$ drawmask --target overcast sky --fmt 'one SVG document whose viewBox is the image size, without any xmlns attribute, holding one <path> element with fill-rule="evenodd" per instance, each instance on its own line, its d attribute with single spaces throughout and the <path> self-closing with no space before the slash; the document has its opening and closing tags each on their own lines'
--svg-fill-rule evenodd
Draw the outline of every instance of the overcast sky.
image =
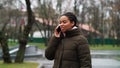
<svg viewBox="0 0 120 68">
<path fill-rule="evenodd" d="M 64 0 L 64 2 L 62 4 L 62 12 L 67 11 L 72 11 L 74 9 L 72 8 L 74 5 L 74 0 Z M 26 7 L 25 0 L 21 0 L 21 2 L 24 4 L 18 4 L 18 6 L 21 5 L 23 11 L 27 10 L 26 9 Z M 38 5 L 37 4 L 37 0 L 31 0 L 31 8 L 37 7 Z M 57 0 L 49 0 L 52 1 L 53 5 L 52 3 L 54 9 L 56 9 L 57 2 L 55 1 Z M 20 8 L 20 7 L 19 6 L 19 8 Z"/>
</svg>

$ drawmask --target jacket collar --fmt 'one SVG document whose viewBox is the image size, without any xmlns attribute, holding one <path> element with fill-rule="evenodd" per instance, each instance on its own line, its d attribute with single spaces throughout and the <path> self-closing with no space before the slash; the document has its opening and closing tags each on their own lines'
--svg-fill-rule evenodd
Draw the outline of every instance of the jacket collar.
<svg viewBox="0 0 120 68">
<path fill-rule="evenodd" d="M 70 37 L 82 34 L 81 30 L 79 30 L 81 29 L 77 27 L 73 27 L 72 30 L 66 31 L 65 33 L 65 37 Z"/>
</svg>

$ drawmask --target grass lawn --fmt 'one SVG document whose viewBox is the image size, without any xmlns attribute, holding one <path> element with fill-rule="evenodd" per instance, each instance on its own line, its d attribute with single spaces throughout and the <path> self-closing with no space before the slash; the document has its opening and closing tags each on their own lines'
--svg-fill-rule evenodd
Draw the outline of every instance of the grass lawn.
<svg viewBox="0 0 120 68">
<path fill-rule="evenodd" d="M 105 45 L 101 46 L 103 45 L 96 46 L 90 45 L 90 49 L 93 50 L 120 50 L 120 47 L 115 46 L 114 48 L 112 45 Z M 46 47 L 46 45 L 45 47 L 43 43 L 27 43 L 30 45 L 34 45 L 41 49 L 45 49 Z"/>
<path fill-rule="evenodd" d="M 34 45 L 38 47 L 40 49 L 45 49 L 46 47 L 44 43 L 28 43 L 29 45 L 33 45 L 34 47 Z"/>
<path fill-rule="evenodd" d="M 34 45 L 41 49 L 45 49 L 46 48 L 44 44 L 45 43 L 32 43 L 28 42 L 28 45 L 33 45 L 34 47 Z M 20 44 L 17 42 L 8 42 L 8 44 L 10 47 L 15 46 Z"/>
<path fill-rule="evenodd" d="M 118 48 L 117 46 L 113 47 L 112 45 L 102 45 L 104 46 L 100 45 L 96 46 L 90 45 L 90 49 L 93 50 L 120 50 L 120 45 Z M 40 49 L 45 49 L 47 47 L 43 44 L 45 43 L 30 43 L 30 42 L 27 44 L 31 45 L 35 46 L 34 45 L 38 47 Z M 19 44 L 18 43 L 9 43 L 10 46 L 14 46 Z"/>
<path fill-rule="evenodd" d="M 17 63 L 5 64 L 1 61 L 0 62 L 0 68 L 37 68 L 38 67 L 38 63 L 29 62 L 19 63 L 21 64 Z"/>
<path fill-rule="evenodd" d="M 96 46 L 90 45 L 90 49 L 93 50 L 120 50 L 120 45 L 118 48 L 117 46 L 113 47 L 112 45 L 102 45 L 104 46 L 100 45 Z M 27 43 L 30 45 L 34 45 L 41 49 L 45 49 L 47 47 L 43 45 L 45 44 L 43 43 Z"/>
</svg>

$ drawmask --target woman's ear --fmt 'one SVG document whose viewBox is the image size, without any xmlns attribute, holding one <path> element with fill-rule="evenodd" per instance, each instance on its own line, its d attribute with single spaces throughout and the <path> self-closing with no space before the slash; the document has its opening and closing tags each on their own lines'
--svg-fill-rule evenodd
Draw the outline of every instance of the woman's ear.
<svg viewBox="0 0 120 68">
<path fill-rule="evenodd" d="M 76 25 L 75 24 L 75 22 L 72 22 L 72 26 Z"/>
</svg>

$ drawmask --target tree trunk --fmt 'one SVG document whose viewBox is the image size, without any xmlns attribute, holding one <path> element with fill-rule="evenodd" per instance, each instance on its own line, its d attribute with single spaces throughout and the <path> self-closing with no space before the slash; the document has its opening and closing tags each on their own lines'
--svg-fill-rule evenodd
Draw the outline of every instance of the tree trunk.
<svg viewBox="0 0 120 68">
<path fill-rule="evenodd" d="M 22 63 L 24 59 L 24 55 L 26 47 L 27 41 L 27 40 L 23 38 L 24 39 L 20 38 L 19 41 L 20 46 L 19 47 L 19 52 L 18 50 L 17 55 L 15 61 L 17 63 Z"/>
<path fill-rule="evenodd" d="M 30 31 L 32 28 L 33 23 L 35 22 L 35 18 L 33 14 L 32 16 L 32 11 L 30 5 L 30 0 L 25 0 L 26 2 L 27 7 L 28 19 L 28 23 L 25 27 L 21 36 L 19 39 L 19 45 L 20 43 L 19 50 L 17 53 L 17 55 L 15 61 L 17 63 L 23 63 L 25 51 L 26 46 L 28 38 L 28 36 L 30 32 Z"/>
<path fill-rule="evenodd" d="M 2 56 L 4 63 L 12 63 L 9 52 L 9 50 L 6 37 L 3 32 L 0 32 L 0 43 L 2 47 L 2 49 L 3 55 Z"/>
</svg>

